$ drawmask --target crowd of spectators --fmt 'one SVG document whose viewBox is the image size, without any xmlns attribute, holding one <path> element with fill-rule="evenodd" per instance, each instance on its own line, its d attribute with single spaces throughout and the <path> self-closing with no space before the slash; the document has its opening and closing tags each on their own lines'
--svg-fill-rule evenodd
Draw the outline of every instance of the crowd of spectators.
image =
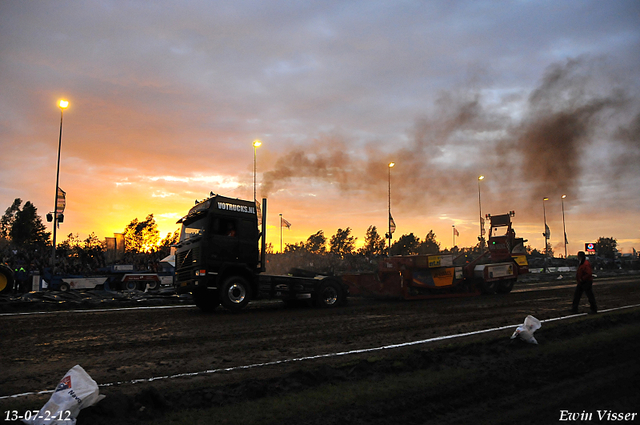
<svg viewBox="0 0 640 425">
<path fill-rule="evenodd" d="M 4 243 L 0 247 L 0 262 L 13 270 L 15 283 L 14 289 L 18 292 L 27 292 L 31 287 L 31 282 L 34 275 L 49 276 L 51 268 L 51 249 L 22 249 Z M 56 275 L 76 275 L 88 276 L 105 273 L 109 267 L 104 250 L 94 250 L 90 253 L 71 252 L 61 248 L 56 250 Z M 161 271 L 160 262 L 167 254 L 161 251 L 153 251 L 146 253 L 125 252 L 114 264 L 132 264 L 135 271 L 142 271 L 157 272 Z"/>
</svg>

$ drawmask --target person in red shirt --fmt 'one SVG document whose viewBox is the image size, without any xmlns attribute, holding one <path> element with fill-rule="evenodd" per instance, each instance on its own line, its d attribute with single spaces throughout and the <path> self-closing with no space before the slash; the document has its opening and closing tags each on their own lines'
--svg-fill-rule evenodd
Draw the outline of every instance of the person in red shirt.
<svg viewBox="0 0 640 425">
<path fill-rule="evenodd" d="M 591 263 L 586 258 L 585 252 L 581 251 L 578 252 L 579 266 L 576 274 L 577 284 L 574 295 L 572 309 L 572 313 L 577 313 L 580 300 L 583 292 L 587 295 L 590 305 L 591 313 L 597 313 L 597 307 L 592 288 L 593 280 Z"/>
</svg>

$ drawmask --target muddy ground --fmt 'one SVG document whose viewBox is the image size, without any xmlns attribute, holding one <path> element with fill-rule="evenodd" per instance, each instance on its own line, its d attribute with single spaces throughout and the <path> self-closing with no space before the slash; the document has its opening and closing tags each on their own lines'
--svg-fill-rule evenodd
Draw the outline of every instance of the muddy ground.
<svg viewBox="0 0 640 425">
<path fill-rule="evenodd" d="M 241 406 L 250 401 L 286 399 L 293 394 L 307 394 L 315 399 L 328 388 L 347 391 L 336 400 L 317 405 L 303 415 L 264 417 L 259 423 L 335 424 L 340 423 L 557 423 L 562 410 L 594 412 L 605 409 L 627 412 L 640 412 L 640 361 L 640 314 L 638 308 L 546 323 L 535 333 L 539 346 L 511 341 L 513 330 L 530 314 L 541 320 L 568 316 L 573 289 L 571 280 L 556 280 L 557 276 L 541 276 L 542 280 L 519 283 L 511 294 L 418 301 L 351 299 L 347 306 L 335 309 L 287 308 L 280 302 L 260 302 L 237 314 L 221 310 L 209 315 L 183 303 L 167 309 L 98 310 L 87 308 L 36 313 L 32 307 L 4 309 L 0 319 L 0 397 L 53 389 L 68 369 L 79 363 L 101 386 L 100 392 L 108 396 L 96 406 L 81 412 L 77 424 L 110 424 L 156 423 L 180 412 L 193 412 L 211 406 Z M 601 311 L 640 303 L 640 275 L 597 278 L 594 289 Z M 479 335 L 384 350 L 295 361 L 289 360 L 431 339 L 498 327 L 507 328 Z M 51 394 L 0 398 L 1 411 L 42 407 Z M 198 423 L 233 423 L 246 423 L 250 421 L 227 416 L 204 420 Z M 432 377 L 435 381 L 415 384 L 416 376 Z M 389 393 L 395 382 L 407 382 Z M 181 377 L 170 376 L 197 372 L 205 372 Z M 584 297 L 582 311 L 589 311 Z M 364 386 L 369 391 L 357 396 Z M 257 366 L 276 361 L 283 363 Z"/>
</svg>

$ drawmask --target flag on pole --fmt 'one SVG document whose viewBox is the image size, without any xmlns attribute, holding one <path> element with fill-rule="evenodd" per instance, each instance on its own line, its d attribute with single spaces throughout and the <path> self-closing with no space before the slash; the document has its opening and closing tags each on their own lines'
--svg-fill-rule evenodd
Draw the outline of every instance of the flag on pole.
<svg viewBox="0 0 640 425">
<path fill-rule="evenodd" d="M 454 233 L 455 236 L 459 236 L 459 234 L 458 230 L 454 227 L 453 229 Z"/>
<path fill-rule="evenodd" d="M 565 245 L 568 245 L 569 243 L 567 239 L 567 236 L 565 231 L 564 233 Z"/>
<path fill-rule="evenodd" d="M 551 235 L 550 234 L 550 230 L 547 224 L 545 224 L 545 233 L 543 235 L 547 238 L 549 239 Z"/>
<path fill-rule="evenodd" d="M 286 220 L 287 219 L 282 218 L 282 225 L 283 225 L 289 229 L 291 228 L 291 223 Z"/>
<path fill-rule="evenodd" d="M 57 192 L 56 213 L 63 213 L 65 209 L 66 203 L 66 193 L 62 189 L 58 187 Z"/>
<path fill-rule="evenodd" d="M 394 233 L 396 229 L 396 225 L 390 213 L 389 216 L 389 229 L 391 234 L 393 234 Z"/>
</svg>

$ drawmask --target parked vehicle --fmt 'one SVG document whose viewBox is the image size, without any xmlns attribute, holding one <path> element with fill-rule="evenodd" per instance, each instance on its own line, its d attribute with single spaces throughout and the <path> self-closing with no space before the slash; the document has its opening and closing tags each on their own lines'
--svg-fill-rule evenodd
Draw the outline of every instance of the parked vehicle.
<svg viewBox="0 0 640 425">
<path fill-rule="evenodd" d="M 51 276 L 50 270 L 46 269 L 44 273 L 42 285 L 42 289 L 57 290 L 65 292 L 74 289 L 101 289 L 118 291 L 121 290 L 153 290 L 158 289 L 162 286 L 169 286 L 173 285 L 173 271 L 169 270 L 158 272 L 139 271 L 135 270 L 133 265 L 127 264 L 115 264 L 101 270 L 96 274 L 92 275 L 59 275 Z"/>
</svg>

